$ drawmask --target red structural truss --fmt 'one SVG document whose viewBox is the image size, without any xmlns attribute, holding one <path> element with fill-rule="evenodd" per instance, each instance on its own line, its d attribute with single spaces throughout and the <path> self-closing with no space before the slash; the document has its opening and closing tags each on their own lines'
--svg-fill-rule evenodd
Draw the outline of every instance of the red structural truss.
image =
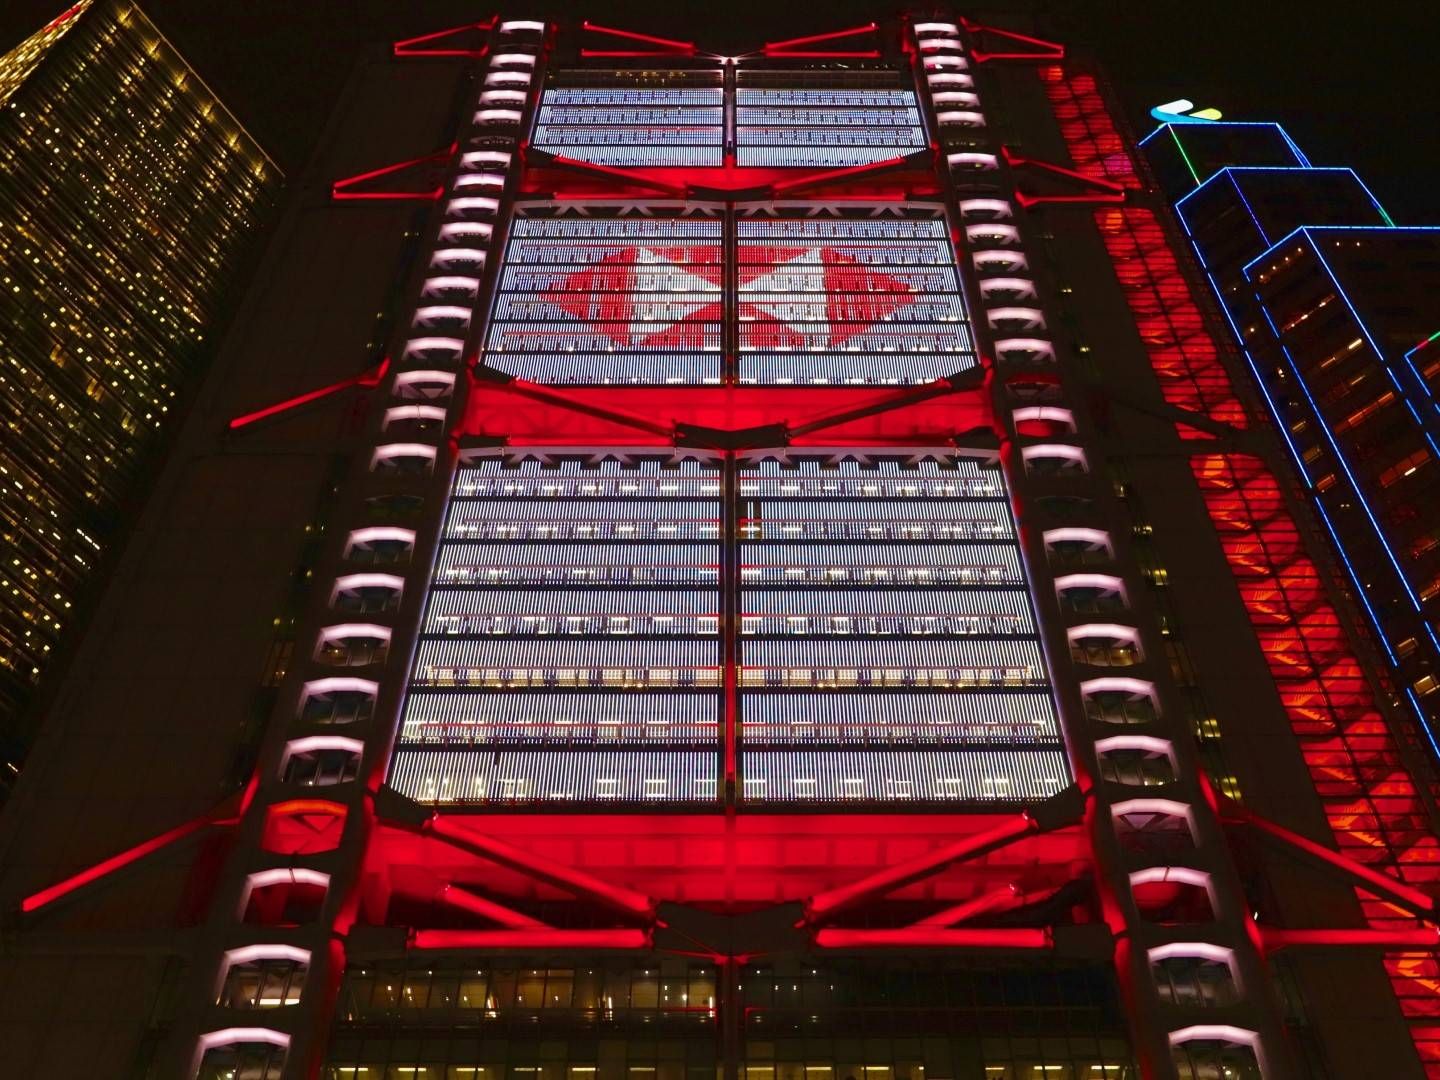
<svg viewBox="0 0 1440 1080">
<path fill-rule="evenodd" d="M 1020 33 L 980 24 L 961 18 L 961 24 L 976 43 L 970 53 L 977 63 L 1001 60 L 1025 61 L 1058 60 L 1065 58 L 1065 48 L 1062 44 Z M 996 44 L 993 50 L 985 47 L 993 40 Z"/>
<path fill-rule="evenodd" d="M 879 48 L 861 49 L 843 49 L 839 48 L 809 49 L 805 47 L 852 39 L 858 37 L 875 34 L 878 28 L 876 23 L 873 22 L 848 29 L 765 43 L 761 54 L 768 58 L 843 59 L 852 58 L 857 59 L 878 58 L 881 54 Z"/>
<path fill-rule="evenodd" d="M 494 26 L 497 19 L 493 17 L 486 21 L 458 26 L 395 42 L 391 48 L 395 57 L 438 57 L 482 59 L 488 52 L 488 43 L 465 46 L 455 43 L 455 39 L 487 34 Z"/>
<path fill-rule="evenodd" d="M 334 181 L 332 185 L 331 198 L 337 201 L 378 201 L 412 200 L 433 201 L 440 198 L 444 189 L 435 181 L 429 181 L 433 186 L 394 190 L 362 189 L 359 185 L 408 172 L 437 173 L 450 162 L 457 148 L 453 145 L 447 149 L 425 156 L 396 163 Z"/>
<path fill-rule="evenodd" d="M 605 26 L 585 20 L 582 27 L 585 32 L 650 46 L 648 50 L 629 49 L 625 50 L 613 50 L 582 48 L 580 52 L 581 57 L 600 58 L 683 56 L 694 56 L 697 50 L 695 43 L 670 39 L 633 31 Z"/>
</svg>

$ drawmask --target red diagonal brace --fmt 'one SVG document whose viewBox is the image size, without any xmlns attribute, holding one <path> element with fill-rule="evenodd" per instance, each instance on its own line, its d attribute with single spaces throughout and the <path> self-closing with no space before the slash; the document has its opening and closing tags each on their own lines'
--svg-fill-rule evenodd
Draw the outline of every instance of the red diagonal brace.
<svg viewBox="0 0 1440 1080">
<path fill-rule="evenodd" d="M 486 379 L 519 396 L 568 409 L 586 415 L 641 431 L 669 442 L 676 435 L 673 426 L 655 422 L 650 418 L 590 403 L 563 388 L 549 387 L 497 373 L 486 367 L 476 367 L 477 382 Z"/>
<path fill-rule="evenodd" d="M 649 921 L 655 916 L 655 902 L 649 897 L 634 891 L 602 880 L 581 870 L 530 854 L 496 839 L 467 830 L 443 815 L 434 814 L 422 826 L 422 830 L 452 845 L 571 892 L 582 895 L 628 914 Z"/>
<path fill-rule="evenodd" d="M 386 357 L 378 364 L 357 375 L 299 395 L 232 419 L 227 426 L 229 430 L 234 431 L 279 414 L 302 406 L 346 389 L 358 387 L 372 388 L 378 385 L 388 370 L 390 361 Z"/>
<path fill-rule="evenodd" d="M 916 387 L 900 390 L 867 405 L 827 415 L 791 428 L 789 434 L 793 438 L 806 436 L 825 429 L 960 391 L 975 389 L 981 384 L 982 372 L 975 368 L 972 373 L 955 375 Z"/>
<path fill-rule="evenodd" d="M 1440 931 L 1433 927 L 1409 929 L 1281 929 L 1261 926 L 1259 930 L 1262 945 L 1267 953 L 1289 947 L 1371 947 L 1387 949 L 1423 949 L 1432 950 L 1440 948 Z"/>
<path fill-rule="evenodd" d="M 187 837 L 213 826 L 231 826 L 238 820 L 237 800 L 231 798 L 212 810 L 99 862 L 59 882 L 26 897 L 20 902 L 21 913 L 30 914 L 59 900 L 77 890 L 175 844 Z"/>
<path fill-rule="evenodd" d="M 899 156 L 865 164 L 844 167 L 778 181 L 769 186 L 775 195 L 789 194 L 802 190 L 806 190 L 852 179 L 862 175 L 886 170 L 902 165 L 915 158 L 928 155 L 928 151 L 922 150 L 913 155 Z"/>
<path fill-rule="evenodd" d="M 640 950 L 649 948 L 652 940 L 648 931 L 635 929 L 568 929 L 547 928 L 530 930 L 414 930 L 407 943 L 409 948 L 422 950 L 441 949 L 507 949 L 536 950 L 557 949 Z"/>
<path fill-rule="evenodd" d="M 448 163 L 458 148 L 453 144 L 448 148 L 431 154 L 385 166 L 332 182 L 331 198 L 337 201 L 364 201 L 407 200 L 436 201 L 444 194 L 443 186 L 417 191 L 368 192 L 351 190 L 353 185 L 396 173 L 415 166 Z"/>
<path fill-rule="evenodd" d="M 586 172 L 630 185 L 646 188 L 681 199 L 687 195 L 687 188 L 683 185 L 644 176 L 638 171 L 620 167 L 602 165 L 527 147 L 525 151 L 527 158 L 534 164 L 552 164 L 556 166 Z"/>
<path fill-rule="evenodd" d="M 1084 798 L 1078 788 L 1073 785 L 1034 807 L 1023 811 L 1001 825 L 886 868 L 843 886 L 816 894 L 805 903 L 805 921 L 814 924 L 832 916 L 839 911 L 891 892 L 936 873 L 957 862 L 975 858 L 1009 845 L 1019 839 L 1080 822 L 1084 812 Z"/>
<path fill-rule="evenodd" d="M 960 25 L 978 41 L 981 34 L 989 34 L 1011 41 L 1036 47 L 1037 51 L 1025 52 L 987 52 L 975 46 L 971 51 L 971 56 L 978 64 L 996 60 L 1061 61 L 1065 56 L 1065 45 L 1035 37 L 986 25 L 978 24 L 962 17 Z"/>
<path fill-rule="evenodd" d="M 816 931 L 815 942 L 818 947 L 831 949 L 888 948 L 945 948 L 1050 949 L 1055 945 L 1051 928 L 950 929 L 935 927 L 910 926 L 897 928 L 878 929 L 823 928 Z"/>
<path fill-rule="evenodd" d="M 851 28 L 773 42 L 765 43 L 762 51 L 766 56 L 785 55 L 796 55 L 793 50 L 800 46 L 816 44 L 876 32 L 878 23 L 872 22 Z"/>
<path fill-rule="evenodd" d="M 488 21 L 466 24 L 395 42 L 391 48 L 395 57 L 458 57 L 479 58 L 486 55 L 489 46 L 483 44 L 477 49 L 426 47 L 425 43 L 470 32 L 488 33 L 495 26 L 496 18 L 492 16 Z"/>
<path fill-rule="evenodd" d="M 585 20 L 582 25 L 583 29 L 590 32 L 638 42 L 651 45 L 662 51 L 654 53 L 597 53 L 582 49 L 582 55 L 680 55 L 693 56 L 697 50 L 696 43 L 665 38 L 643 33 L 605 26 Z"/>
<path fill-rule="evenodd" d="M 1440 912 L 1440 905 L 1431 895 L 1392 876 L 1376 870 L 1275 823 L 1226 798 L 1221 804 L 1225 818 L 1249 825 L 1312 863 L 1319 863 L 1350 878 L 1352 882 L 1423 918 L 1435 919 Z"/>
<path fill-rule="evenodd" d="M 1020 838 L 1040 832 L 1038 823 L 1025 811 L 1001 825 L 889 867 L 838 888 L 815 894 L 805 905 L 805 920 L 811 923 L 819 922 L 834 915 L 840 911 L 876 897 L 885 895 L 913 882 L 937 873 L 953 863 L 977 857 L 1005 846 Z"/>
<path fill-rule="evenodd" d="M 1016 189 L 1016 201 L 1024 208 L 1028 209 L 1038 205 L 1055 204 L 1105 205 L 1124 203 L 1127 196 L 1123 186 L 1112 181 L 1085 175 L 1079 172 L 1053 163 L 1016 154 L 1007 146 L 1001 146 L 1001 155 L 1004 161 L 1014 169 L 1029 168 L 1062 177 L 1090 190 L 1089 192 L 1065 195 L 1043 195 Z"/>
<path fill-rule="evenodd" d="M 536 930 L 548 928 L 548 924 L 478 895 L 454 883 L 444 886 L 441 892 L 442 899 L 458 908 L 491 920 L 510 930 Z"/>
</svg>

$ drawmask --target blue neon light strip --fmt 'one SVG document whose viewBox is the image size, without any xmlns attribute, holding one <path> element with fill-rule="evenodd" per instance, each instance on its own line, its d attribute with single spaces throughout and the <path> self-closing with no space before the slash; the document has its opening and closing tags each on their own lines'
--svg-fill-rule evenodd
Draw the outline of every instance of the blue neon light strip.
<svg viewBox="0 0 1440 1080">
<path fill-rule="evenodd" d="M 1183 213 L 1176 213 L 1189 238 L 1212 289 L 1220 302 L 1220 306 L 1266 403 L 1276 428 L 1282 435 L 1306 487 L 1312 494 L 1311 502 L 1330 536 L 1358 596 L 1376 631 L 1376 635 L 1392 664 L 1398 663 L 1377 614 L 1369 602 L 1364 585 L 1350 559 L 1328 514 L 1313 487 L 1300 454 L 1291 437 L 1289 427 L 1267 387 L 1259 367 L 1241 335 L 1218 284 L 1210 271 L 1203 251 L 1195 241 Z M 1428 738 L 1433 740 L 1423 713 L 1416 709 Z"/>
</svg>

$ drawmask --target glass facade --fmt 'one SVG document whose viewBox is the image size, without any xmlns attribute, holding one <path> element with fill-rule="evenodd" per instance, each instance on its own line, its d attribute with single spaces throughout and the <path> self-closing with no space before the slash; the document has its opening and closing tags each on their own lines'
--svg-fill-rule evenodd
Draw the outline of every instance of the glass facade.
<svg viewBox="0 0 1440 1080">
<path fill-rule="evenodd" d="M 189 383 L 206 358 L 252 237 L 271 212 L 281 178 L 278 171 L 139 10 L 123 2 L 83 3 L 0 60 L 0 282 L 0 406 L 6 435 L 0 453 L 0 524 L 7 556 L 0 564 L 0 713 L 20 711 L 82 602 L 88 580 L 114 547 Z"/>
</svg>

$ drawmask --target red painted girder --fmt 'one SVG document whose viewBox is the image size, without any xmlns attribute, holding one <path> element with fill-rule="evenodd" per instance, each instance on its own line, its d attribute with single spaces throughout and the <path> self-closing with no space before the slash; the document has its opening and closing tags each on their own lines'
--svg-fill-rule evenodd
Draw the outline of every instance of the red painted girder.
<svg viewBox="0 0 1440 1080">
<path fill-rule="evenodd" d="M 257 422 L 294 409 L 344 390 L 357 387 L 372 388 L 378 385 L 388 370 L 390 362 L 386 357 L 378 364 L 357 375 L 259 409 L 232 419 L 227 426 L 230 431 L 238 430 Z"/>
<path fill-rule="evenodd" d="M 655 902 L 649 897 L 627 888 L 610 883 L 578 869 L 538 857 L 496 839 L 467 829 L 445 816 L 436 814 L 427 820 L 423 827 L 424 831 L 504 865 L 647 921 L 654 918 Z"/>
<path fill-rule="evenodd" d="M 1330 928 L 1320 929 L 1282 929 L 1261 926 L 1259 930 L 1262 944 L 1267 953 L 1290 947 L 1372 947 L 1388 949 L 1440 949 L 1440 931 L 1433 927 L 1409 929 Z"/>
<path fill-rule="evenodd" d="M 1377 871 L 1343 854 L 1307 838 L 1263 817 L 1227 799 L 1222 804 L 1224 817 L 1255 828 L 1284 845 L 1351 878 L 1353 883 L 1374 892 L 1423 917 L 1434 918 L 1437 913 L 1436 899 L 1422 890 L 1407 884 L 1391 875 Z"/>
<path fill-rule="evenodd" d="M 501 949 L 536 950 L 554 949 L 601 950 L 641 950 L 650 948 L 652 939 L 649 931 L 634 929 L 568 929 L 547 928 L 530 930 L 414 930 L 407 943 L 409 948 L 420 950 L 451 949 L 480 950 Z"/>
<path fill-rule="evenodd" d="M 337 180 L 332 183 L 331 198 L 338 201 L 412 200 L 437 201 L 444 193 L 443 186 L 429 187 L 419 190 L 383 191 L 355 191 L 353 186 L 372 180 L 393 175 L 418 167 L 447 164 L 458 148 L 453 144 L 446 149 L 424 156 L 395 163 Z"/>
<path fill-rule="evenodd" d="M 236 799 L 228 799 L 217 808 L 146 840 L 22 899 L 20 909 L 22 913 L 30 914 L 55 902 L 83 887 L 106 877 L 209 827 L 234 825 L 248 800 L 248 791 L 239 801 L 241 808 L 237 810 Z"/>
<path fill-rule="evenodd" d="M 908 927 L 877 929 L 821 928 L 815 933 L 815 945 L 824 949 L 898 948 L 909 949 L 944 948 L 983 949 L 1050 949 L 1055 945 L 1052 928 L 1018 928 L 952 929 L 933 927 L 912 926 Z"/>
<path fill-rule="evenodd" d="M 457 885 L 452 884 L 444 887 L 441 893 L 442 899 L 458 908 L 491 920 L 508 929 L 517 930 L 530 930 L 549 929 L 548 924 L 478 895 Z"/>
<path fill-rule="evenodd" d="M 604 443 L 647 445 L 670 441 L 687 428 L 730 433 L 782 428 L 791 445 L 943 445 L 960 436 L 979 431 L 993 434 L 996 429 L 988 393 L 962 376 L 917 387 L 547 387 L 520 380 L 504 382 L 477 381 L 471 391 L 455 437 L 496 437 L 516 446 Z"/>
</svg>

